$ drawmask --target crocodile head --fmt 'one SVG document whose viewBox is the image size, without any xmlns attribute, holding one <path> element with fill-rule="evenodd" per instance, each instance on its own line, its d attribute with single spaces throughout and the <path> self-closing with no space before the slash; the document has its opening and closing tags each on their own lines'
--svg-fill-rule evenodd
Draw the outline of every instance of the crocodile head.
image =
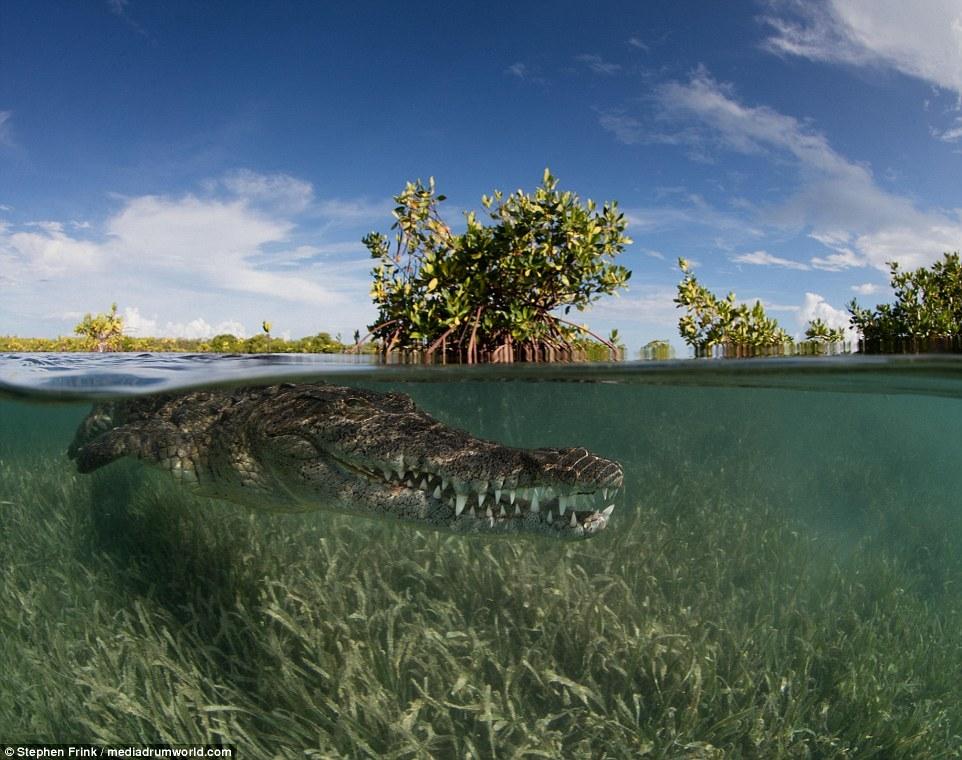
<svg viewBox="0 0 962 760">
<path fill-rule="evenodd" d="M 457 532 L 540 534 L 560 538 L 585 538 L 605 529 L 624 478 L 621 465 L 581 449 L 519 449 L 480 439 L 445 425 L 417 408 L 408 396 L 320 385 L 295 386 L 269 400 L 269 412 L 250 417 L 255 458 L 287 496 L 304 510 L 327 505 L 340 511 L 401 519 Z"/>
</svg>

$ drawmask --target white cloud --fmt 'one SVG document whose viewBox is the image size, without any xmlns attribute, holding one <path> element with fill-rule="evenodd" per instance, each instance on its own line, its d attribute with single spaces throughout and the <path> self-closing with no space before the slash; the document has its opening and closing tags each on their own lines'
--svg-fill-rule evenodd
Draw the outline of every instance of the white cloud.
<svg viewBox="0 0 962 760">
<path fill-rule="evenodd" d="M 229 192 L 254 204 L 262 204 L 287 214 L 295 214 L 304 210 L 313 200 L 314 193 L 311 183 L 283 174 L 264 175 L 245 169 L 241 169 L 230 173 L 215 183 L 208 183 L 208 187 L 219 184 Z"/>
<path fill-rule="evenodd" d="M 766 311 L 775 312 L 788 312 L 792 313 L 800 311 L 800 306 L 793 304 L 783 304 L 762 300 L 762 303 Z M 754 305 L 755 300 L 760 300 L 762 299 L 753 299 L 750 304 Z"/>
<path fill-rule="evenodd" d="M 945 142 L 957 142 L 962 136 L 962 117 L 956 117 L 954 121 L 954 125 L 943 130 L 939 130 L 935 128 L 930 129 L 932 135 Z"/>
<path fill-rule="evenodd" d="M 0 258 L 3 262 L 4 273 L 9 277 L 29 271 L 43 277 L 70 272 L 80 274 L 99 268 L 106 259 L 101 244 L 73 238 L 65 234 L 60 224 L 47 222 L 33 224 L 42 231 L 12 231 L 8 225 L 0 226 Z"/>
<path fill-rule="evenodd" d="M 868 265 L 887 271 L 887 262 L 894 259 L 905 265 L 918 266 L 933 261 L 945 251 L 957 249 L 962 238 L 962 219 L 957 212 L 923 211 L 910 199 L 879 188 L 867 166 L 852 162 L 834 150 L 824 136 L 796 118 L 763 106 L 747 106 L 737 100 L 731 86 L 716 82 L 703 67 L 698 68 L 687 83 L 673 82 L 663 85 L 656 94 L 666 118 L 696 120 L 703 128 L 691 138 L 746 154 L 761 154 L 794 166 L 798 176 L 797 190 L 781 203 L 758 209 L 761 221 L 783 228 L 803 229 L 836 252 L 828 256 L 813 258 L 812 266 L 829 270 Z"/>
<path fill-rule="evenodd" d="M 587 66 L 593 73 L 605 75 L 612 75 L 621 71 L 622 65 L 607 61 L 597 54 L 581 54 L 576 56 L 575 60 Z"/>
<path fill-rule="evenodd" d="M 832 149 L 823 135 L 806 128 L 794 117 L 785 115 L 765 106 L 745 106 L 735 100 L 732 86 L 715 81 L 704 67 L 697 67 L 688 83 L 668 82 L 658 89 L 657 96 L 667 115 L 682 116 L 695 116 L 712 127 L 725 146 L 736 151 L 749 154 L 764 154 L 774 148 L 788 152 L 803 165 L 834 175 L 868 175 L 867 170 L 849 162 Z"/>
<path fill-rule="evenodd" d="M 677 294 L 675 289 L 661 286 L 633 286 L 628 294 L 602 300 L 586 309 L 585 314 L 591 313 L 592 321 L 596 317 L 612 320 L 615 327 L 622 325 L 622 331 L 633 322 L 642 323 L 647 326 L 654 325 L 665 328 L 676 326 L 680 314 L 674 300 Z M 579 321 L 578 317 L 568 316 L 573 321 Z"/>
<path fill-rule="evenodd" d="M 155 316 L 151 318 L 144 317 L 137 307 L 126 307 L 123 311 L 124 333 L 134 337 L 167 337 L 197 339 L 205 339 L 221 334 L 231 334 L 244 339 L 249 335 L 244 325 L 235 320 L 228 320 L 212 325 L 202 318 L 196 318 L 186 322 L 174 322 L 168 321 L 162 325 Z"/>
<path fill-rule="evenodd" d="M 881 288 L 877 285 L 872 283 L 865 283 L 851 286 L 851 290 L 860 295 L 871 295 L 879 292 Z"/>
<path fill-rule="evenodd" d="M 106 0 L 108 7 L 112 13 L 125 21 L 133 29 L 142 35 L 146 36 L 146 32 L 131 16 L 128 10 L 129 0 Z"/>
<path fill-rule="evenodd" d="M 78 311 L 64 311 L 62 312 L 56 312 L 48 314 L 47 317 L 67 321 L 78 321 L 82 319 L 85 313 Z"/>
<path fill-rule="evenodd" d="M 800 311 L 800 306 L 793 304 L 783 304 L 766 300 L 759 297 L 746 297 L 748 298 L 737 297 L 736 293 L 736 303 L 750 307 L 754 307 L 755 304 L 760 302 L 767 312 L 785 312 L 794 313 Z"/>
<path fill-rule="evenodd" d="M 355 268 L 359 266 L 368 271 L 371 267 L 371 260 L 369 255 L 361 242 L 359 240 L 317 245 L 305 244 L 282 250 L 271 250 L 251 259 L 251 262 L 261 266 L 269 266 L 274 268 L 285 267 L 302 267 L 314 262 L 322 261 L 347 254 L 366 257 L 352 261 L 339 260 L 339 264 L 343 267 L 350 267 Z"/>
<path fill-rule="evenodd" d="M 808 236 L 830 248 L 840 249 L 850 244 L 853 237 L 848 231 L 840 230 L 827 230 L 811 232 Z"/>
<path fill-rule="evenodd" d="M 11 231 L 8 227 L 0 232 L 0 249 L 21 274 L 69 279 L 78 275 L 120 277 L 127 275 L 135 279 L 153 278 L 160 283 L 176 281 L 186 288 L 203 292 L 212 289 L 226 289 L 309 303 L 338 303 L 341 299 L 317 283 L 301 277 L 256 269 L 249 263 L 268 244 L 286 241 L 293 226 L 288 220 L 270 217 L 253 210 L 242 200 L 226 201 L 204 200 L 189 195 L 179 198 L 148 196 L 128 199 L 122 210 L 106 221 L 107 238 L 98 242 L 66 235 L 60 222 L 33 222 L 26 226 L 40 231 Z"/>
<path fill-rule="evenodd" d="M 698 134 L 689 129 L 678 128 L 663 130 L 663 124 L 644 122 L 620 109 L 604 109 L 596 107 L 592 109 L 598 114 L 598 123 L 605 130 L 612 133 L 619 142 L 628 145 L 642 144 L 647 145 L 687 145 L 689 158 L 706 163 L 713 163 L 712 157 L 705 151 Z"/>
<path fill-rule="evenodd" d="M 804 329 L 811 320 L 820 319 L 831 328 L 843 328 L 845 332 L 844 340 L 853 342 L 858 340 L 858 333 L 851 326 L 849 312 L 831 306 L 821 295 L 806 291 L 804 301 L 797 313 L 797 320 L 800 328 Z"/>
<path fill-rule="evenodd" d="M 374 200 L 363 198 L 345 199 L 331 198 L 316 200 L 313 185 L 309 182 L 283 173 L 263 174 L 240 168 L 214 180 L 203 182 L 203 189 L 213 198 L 226 194 L 252 208 L 275 216 L 288 217 L 304 214 L 325 218 L 336 224 L 369 224 L 389 220 L 394 205 L 389 198 Z"/>
<path fill-rule="evenodd" d="M 893 224 L 867 231 L 856 238 L 856 246 L 877 269 L 888 272 L 888 262 L 895 261 L 908 269 L 930 264 L 941 257 L 942 253 L 959 250 L 962 239 L 962 226 L 958 215 L 951 217 L 934 213 L 919 215 L 918 220 L 908 219 L 906 224 Z"/>
<path fill-rule="evenodd" d="M 681 227 L 697 226 L 720 230 L 743 237 L 756 238 L 764 234 L 758 228 L 746 223 L 744 219 L 717 209 L 698 194 L 690 193 L 684 196 L 685 204 L 625 208 L 623 211 L 631 229 L 643 232 Z"/>
<path fill-rule="evenodd" d="M 176 272 L 178 279 L 188 278 L 202 288 L 221 288 L 305 303 L 338 303 L 341 299 L 316 282 L 292 274 L 281 274 L 253 267 L 249 260 L 261 253 L 267 244 L 286 242 L 293 228 L 291 221 L 252 210 L 245 200 L 226 201 L 204 200 L 189 195 L 178 199 L 146 196 L 129 200 L 125 208 L 107 222 L 107 231 L 111 237 L 105 245 L 112 250 L 137 259 L 145 269 L 161 269 L 167 277 Z"/>
<path fill-rule="evenodd" d="M 639 49 L 645 52 L 650 52 L 650 47 L 639 38 L 634 36 L 628 39 L 628 44 L 632 47 Z"/>
<path fill-rule="evenodd" d="M 545 80 L 540 76 L 529 66 L 522 62 L 515 62 L 508 66 L 503 72 L 521 80 L 537 84 L 544 84 Z"/>
<path fill-rule="evenodd" d="M 348 334 L 372 321 L 374 310 L 367 298 L 370 263 L 358 241 L 324 241 L 314 202 L 299 215 L 284 212 L 304 205 L 295 200 L 308 184 L 244 172 L 232 176 L 229 189 L 222 180 L 206 184 L 207 195 L 160 196 L 148 195 L 123 199 L 116 213 L 85 228 L 51 220 L 16 226 L 0 221 L 0 279 L 17 287 L 4 289 L 3 313 L 39 326 L 45 323 L 48 334 L 63 327 L 49 316 L 51 312 L 102 310 L 112 302 L 136 310 L 130 314 L 132 329 L 157 329 L 157 334 L 198 336 L 243 329 L 243 324 L 259 324 L 264 319 L 275 321 L 278 333 L 311 334 L 321 329 Z M 300 242 L 304 222 L 313 224 L 314 245 Z M 353 201 L 327 200 L 332 209 Z M 284 203 L 266 203 L 267 198 L 287 198 Z"/>
<path fill-rule="evenodd" d="M 813 60 L 888 67 L 951 91 L 962 97 L 962 6 L 955 0 L 931 0 L 910 4 L 902 0 L 790 0 L 771 3 L 773 12 L 764 19 L 775 32 L 766 42 L 766 47 L 775 53 L 805 57 Z"/>
<path fill-rule="evenodd" d="M 107 221 L 106 228 L 109 237 L 105 247 L 124 252 L 126 256 L 139 259 L 142 266 L 152 267 L 161 261 L 164 268 L 179 267 L 207 273 L 213 270 L 223 270 L 228 264 L 243 265 L 243 260 L 266 244 L 286 240 L 292 228 L 291 222 L 254 211 L 245 200 L 224 201 L 200 199 L 191 194 L 180 198 L 145 196 L 129 199 L 122 210 Z"/>
<path fill-rule="evenodd" d="M 507 67 L 505 72 L 524 80 L 528 74 L 527 66 L 521 62 L 515 62 Z"/>
<path fill-rule="evenodd" d="M 679 344 L 677 325 L 681 313 L 672 300 L 676 297 L 676 289 L 667 285 L 630 284 L 628 292 L 622 292 L 616 297 L 605 298 L 591 305 L 583 312 L 572 311 L 566 318 L 578 324 L 586 324 L 596 335 L 607 336 L 612 329 L 617 329 L 622 339 L 629 347 L 629 358 L 636 355 L 637 348 L 653 339 L 665 339 Z M 685 349 L 680 345 L 675 346 L 684 355 Z"/>
<path fill-rule="evenodd" d="M 51 234 L 58 234 L 63 232 L 63 223 L 56 221 L 48 221 L 42 221 L 28 222 L 23 226 L 32 227 L 36 227 L 45 231 Z"/>
<path fill-rule="evenodd" d="M 636 118 L 622 113 L 612 112 L 600 112 L 598 119 L 600 126 L 613 134 L 618 141 L 627 145 L 632 145 L 647 142 L 647 136 L 643 123 Z"/>
<path fill-rule="evenodd" d="M 811 267 L 803 263 L 775 256 L 763 250 L 759 250 L 753 252 L 741 254 L 732 258 L 733 262 L 757 265 L 777 266 L 799 270 L 807 270 Z"/>
<path fill-rule="evenodd" d="M 865 258 L 858 255 L 852 251 L 847 249 L 842 249 L 835 253 L 822 257 L 812 257 L 811 262 L 812 268 L 828 271 L 840 271 L 855 267 L 864 267 L 866 263 Z"/>
</svg>

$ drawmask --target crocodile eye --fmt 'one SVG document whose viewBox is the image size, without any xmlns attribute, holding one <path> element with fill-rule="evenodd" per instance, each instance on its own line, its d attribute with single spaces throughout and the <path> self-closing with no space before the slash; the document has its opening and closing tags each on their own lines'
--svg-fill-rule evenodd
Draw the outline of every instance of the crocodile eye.
<svg viewBox="0 0 962 760">
<path fill-rule="evenodd" d="M 344 404 L 349 407 L 356 407 L 369 406 L 368 402 L 364 399 L 359 397 L 349 397 L 344 400 Z"/>
</svg>

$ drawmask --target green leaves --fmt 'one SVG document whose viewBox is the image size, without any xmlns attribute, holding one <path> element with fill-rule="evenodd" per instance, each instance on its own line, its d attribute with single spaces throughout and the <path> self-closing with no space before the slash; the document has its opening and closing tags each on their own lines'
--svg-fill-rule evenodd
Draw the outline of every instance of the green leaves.
<svg viewBox="0 0 962 760">
<path fill-rule="evenodd" d="M 890 280 L 896 299 L 895 304 L 881 304 L 872 309 L 864 309 L 854 300 L 848 305 L 852 326 L 859 330 L 866 342 L 958 337 L 962 332 L 962 265 L 959 252 L 945 254 L 929 268 L 922 267 L 903 273 L 896 262 L 890 262 Z"/>
<path fill-rule="evenodd" d="M 790 336 L 780 327 L 775 319 L 768 317 L 761 302 L 757 300 L 751 308 L 746 304 L 737 304 L 734 293 L 729 292 L 723 300 L 699 283 L 691 272 L 689 262 L 679 257 L 678 264 L 684 276 L 677 288 L 676 305 L 685 308 L 687 313 L 679 319 L 679 329 L 682 339 L 696 350 L 696 355 L 708 355 L 715 346 L 728 345 L 739 347 L 764 348 L 792 342 Z"/>
<path fill-rule="evenodd" d="M 843 341 L 845 337 L 845 332 L 843 328 L 831 328 L 819 318 L 810 321 L 805 334 L 807 340 L 829 343 Z"/>
<path fill-rule="evenodd" d="M 450 335 L 451 343 L 473 344 L 478 351 L 492 351 L 509 340 L 569 347 L 577 330 L 560 322 L 550 313 L 559 308 L 580 310 L 598 298 L 624 287 L 631 273 L 611 261 L 631 241 L 625 234 L 627 222 L 615 203 L 605 204 L 600 213 L 592 200 L 583 205 L 575 193 L 557 191 L 558 180 L 546 168 L 541 186 L 531 195 L 519 190 L 505 197 L 501 190 L 480 199 L 491 224 L 481 224 L 473 211 L 465 213 L 465 232 L 455 236 L 437 211 L 445 196 L 435 194 L 434 183 L 408 182 L 396 200 L 393 249 L 385 236 L 374 231 L 362 240 L 379 264 L 372 271 L 372 297 L 379 309 L 379 320 L 371 332 L 386 343 L 403 349 L 430 346 L 442 335 Z"/>
<path fill-rule="evenodd" d="M 86 339 L 87 347 L 91 350 L 99 352 L 115 351 L 120 349 L 123 336 L 123 319 L 117 312 L 117 304 L 113 302 L 110 312 L 93 315 L 89 313 L 85 314 L 82 321 L 75 326 L 74 333 Z"/>
</svg>

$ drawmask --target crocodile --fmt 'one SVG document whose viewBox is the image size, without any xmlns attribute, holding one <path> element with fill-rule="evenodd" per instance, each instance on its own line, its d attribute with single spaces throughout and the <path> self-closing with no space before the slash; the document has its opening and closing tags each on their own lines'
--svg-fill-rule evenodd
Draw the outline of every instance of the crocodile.
<svg viewBox="0 0 962 760">
<path fill-rule="evenodd" d="M 123 457 L 132 457 L 161 468 L 198 494 L 270 511 L 293 512 L 322 509 L 372 517 L 395 518 L 420 525 L 462 533 L 540 534 L 558 538 L 587 538 L 607 528 L 624 477 L 621 465 L 580 448 L 515 448 L 478 438 L 441 422 L 419 409 L 409 396 L 320 383 L 284 384 L 268 386 L 213 389 L 122 399 L 97 404 L 80 425 L 68 452 L 81 473 L 88 473 Z"/>
</svg>

